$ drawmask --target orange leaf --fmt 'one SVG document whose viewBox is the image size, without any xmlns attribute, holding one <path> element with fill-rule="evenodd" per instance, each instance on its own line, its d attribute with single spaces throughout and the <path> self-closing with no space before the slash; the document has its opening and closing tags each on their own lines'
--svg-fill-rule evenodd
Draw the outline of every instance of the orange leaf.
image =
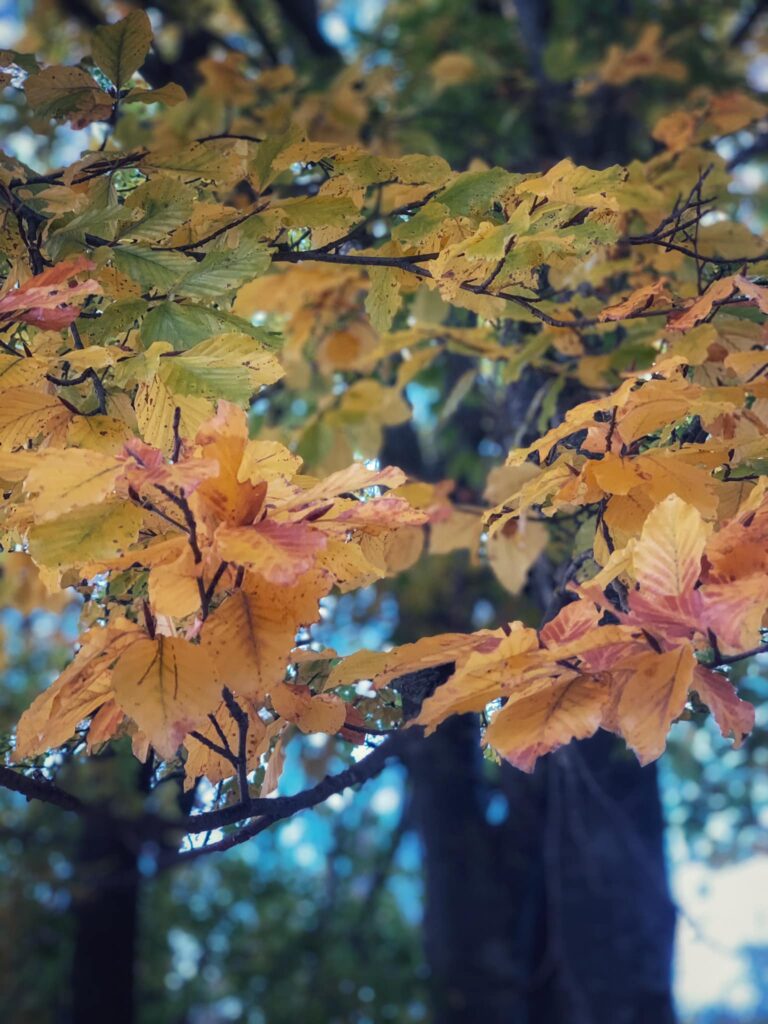
<svg viewBox="0 0 768 1024">
<path fill-rule="evenodd" d="M 666 747 L 666 738 L 671 722 L 682 713 L 692 681 L 696 661 L 691 647 L 686 645 L 664 653 L 648 651 L 627 660 L 617 674 L 622 685 L 617 711 L 617 723 L 621 733 L 642 764 L 646 764 L 658 758 Z"/>
<path fill-rule="evenodd" d="M 574 739 L 583 739 L 593 735 L 601 723 L 602 714 L 610 695 L 610 677 L 607 673 L 593 676 L 578 674 L 546 682 L 533 692 L 522 694 L 519 698 L 513 693 L 506 704 L 494 717 L 485 734 L 485 740 L 507 760 L 523 771 L 531 772 L 540 756 L 556 749 Z"/>
<path fill-rule="evenodd" d="M 237 590 L 214 610 L 202 627 L 202 645 L 216 665 L 221 681 L 240 694 L 262 700 L 273 685 L 282 682 L 298 630 L 318 619 L 320 599 L 331 589 L 332 580 L 321 573 L 304 574 L 294 586 L 270 587 L 259 577 L 246 577 L 244 590 Z"/>
<path fill-rule="evenodd" d="M 667 306 L 671 300 L 669 293 L 666 288 L 666 278 L 661 278 L 649 285 L 635 290 L 624 300 L 603 309 L 599 315 L 599 321 L 615 321 L 622 320 L 648 310 L 655 304 L 657 299 L 661 299 Z"/>
<path fill-rule="evenodd" d="M 281 683 L 272 688 L 270 696 L 275 711 L 282 717 L 295 724 L 304 733 L 324 733 L 335 734 L 342 728 L 346 719 L 346 707 L 343 700 L 338 695 L 327 693 L 313 695 L 308 687 Z"/>
<path fill-rule="evenodd" d="M 686 331 L 707 319 L 714 309 L 728 300 L 738 289 L 738 279 L 732 275 L 712 282 L 702 295 L 695 299 L 685 308 L 668 316 L 667 325 L 670 330 Z"/>
</svg>

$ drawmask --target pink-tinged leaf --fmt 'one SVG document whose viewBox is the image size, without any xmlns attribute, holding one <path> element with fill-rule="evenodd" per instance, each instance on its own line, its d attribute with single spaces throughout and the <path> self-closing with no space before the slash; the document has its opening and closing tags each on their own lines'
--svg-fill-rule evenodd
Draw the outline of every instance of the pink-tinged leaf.
<svg viewBox="0 0 768 1024">
<path fill-rule="evenodd" d="M 484 737 L 504 758 L 523 771 L 531 772 L 539 757 L 560 747 L 574 739 L 583 739 L 593 735 L 601 724 L 603 712 L 610 697 L 610 675 L 573 675 L 545 682 L 531 692 L 526 690 L 519 696 L 512 692 L 507 703 L 494 717 Z"/>
<path fill-rule="evenodd" d="M 326 536 L 306 523 L 277 523 L 268 519 L 254 526 L 238 527 L 223 526 L 216 531 L 216 544 L 223 559 L 251 569 L 272 583 L 285 586 L 296 583 L 301 575 L 307 572 L 314 566 L 317 553 L 324 548 L 327 542 Z"/>
<path fill-rule="evenodd" d="M 693 587 L 699 577 L 702 556 L 710 530 L 695 507 L 685 502 L 675 494 L 671 494 L 651 511 L 645 522 L 633 556 L 635 575 L 645 597 L 681 595 Z"/>
<path fill-rule="evenodd" d="M 755 722 L 755 710 L 753 705 L 739 698 L 733 685 L 727 678 L 702 666 L 697 666 L 694 675 L 693 686 L 703 703 L 708 706 L 723 736 L 727 737 L 732 736 L 734 740 L 734 747 L 740 747 L 745 737 L 753 730 Z"/>
<path fill-rule="evenodd" d="M 173 463 L 168 460 L 161 450 L 149 445 L 137 438 L 133 438 L 125 443 L 122 458 L 125 463 L 124 480 L 139 493 L 147 486 L 161 486 L 179 491 L 186 496 L 192 493 L 204 480 L 216 477 L 219 472 L 219 464 L 211 459 L 190 459 Z"/>
<path fill-rule="evenodd" d="M 387 496 L 367 501 L 357 502 L 324 521 L 343 524 L 346 529 L 379 527 L 387 529 L 394 529 L 399 527 L 424 525 L 429 519 L 426 513 L 413 507 L 404 499 L 393 496 Z"/>
<path fill-rule="evenodd" d="M 682 639 L 688 639 L 704 629 L 703 618 L 703 601 L 700 589 L 691 589 L 680 595 L 647 595 L 642 591 L 630 591 L 628 598 L 629 614 L 622 620 L 646 630 L 663 639 L 668 639 L 674 647 Z"/>
<path fill-rule="evenodd" d="M 68 326 L 78 316 L 78 308 L 69 304 L 75 299 L 80 299 L 103 292 L 101 286 L 94 278 L 78 282 L 77 275 L 93 269 L 95 265 L 85 257 L 79 256 L 71 260 L 64 261 L 31 278 L 19 287 L 8 292 L 0 299 L 0 322 L 22 321 L 42 328 L 56 330 Z"/>
<path fill-rule="evenodd" d="M 735 654 L 756 645 L 760 638 L 760 629 L 768 604 L 768 577 L 760 572 L 754 575 L 724 583 L 714 583 L 706 584 L 700 588 L 702 603 L 702 623 L 705 628 L 711 630 L 717 638 L 719 646 L 723 654 Z"/>
<path fill-rule="evenodd" d="M 540 638 L 543 645 L 549 648 L 580 638 L 596 627 L 601 616 L 601 612 L 592 602 L 585 600 L 573 601 L 562 608 L 555 617 L 540 630 Z"/>
</svg>

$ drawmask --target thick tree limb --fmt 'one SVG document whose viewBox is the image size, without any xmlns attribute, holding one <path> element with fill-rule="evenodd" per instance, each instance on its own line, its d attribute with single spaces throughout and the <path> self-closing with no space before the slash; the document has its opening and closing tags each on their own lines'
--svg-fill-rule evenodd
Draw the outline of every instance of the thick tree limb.
<svg viewBox="0 0 768 1024">
<path fill-rule="evenodd" d="M 65 791 L 52 782 L 27 775 L 4 766 L 0 766 L 0 786 L 13 792 L 21 793 L 28 800 L 36 800 L 59 807 L 64 810 L 83 814 L 87 809 L 85 804 L 77 797 Z"/>
</svg>

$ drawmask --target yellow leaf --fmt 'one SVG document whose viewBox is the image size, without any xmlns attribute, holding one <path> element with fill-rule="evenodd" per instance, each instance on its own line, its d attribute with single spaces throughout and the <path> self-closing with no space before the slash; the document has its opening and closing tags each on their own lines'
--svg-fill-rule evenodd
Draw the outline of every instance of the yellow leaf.
<svg viewBox="0 0 768 1024">
<path fill-rule="evenodd" d="M 485 642 L 479 641 L 481 634 L 475 634 L 475 644 L 458 654 L 456 670 L 450 679 L 438 687 L 433 695 L 425 700 L 417 722 L 425 726 L 428 734 L 450 715 L 483 711 L 491 701 L 521 685 L 530 669 L 541 664 L 543 659 L 549 660 L 548 655 L 540 653 L 538 637 L 535 631 L 515 622 L 510 625 L 508 633 L 497 631 L 485 634 Z M 444 661 L 454 660 L 446 657 Z"/>
<path fill-rule="evenodd" d="M 287 508 L 301 508 L 316 502 L 336 497 L 343 494 L 357 492 L 368 488 L 384 486 L 391 488 L 398 487 L 404 483 L 406 478 L 404 473 L 396 467 L 386 467 L 380 470 L 372 470 L 360 463 L 355 463 L 345 469 L 332 473 L 293 498 L 282 507 Z"/>
<path fill-rule="evenodd" d="M 196 396 L 184 395 L 172 393 L 159 376 L 154 375 L 149 384 L 140 383 L 134 404 L 137 419 L 142 438 L 148 443 L 168 454 L 172 451 L 174 443 L 174 434 L 173 427 L 176 407 L 180 410 L 179 431 L 183 437 L 193 437 L 202 423 L 210 417 L 213 411 L 212 404 L 208 399 Z M 0 426 L 0 439 L 2 434 Z"/>
<path fill-rule="evenodd" d="M 386 575 L 387 570 L 369 560 L 365 555 L 359 543 L 331 538 L 324 549 L 319 554 L 316 560 L 317 567 L 326 570 L 333 578 L 342 593 L 368 586 Z"/>
<path fill-rule="evenodd" d="M 110 416 L 96 415 L 98 416 L 77 416 L 71 422 L 68 428 L 66 442 L 68 446 L 88 449 L 108 454 L 117 454 L 122 450 L 124 443 L 133 437 L 133 433 L 127 423 L 120 419 Z"/>
<path fill-rule="evenodd" d="M 150 571 L 148 588 L 151 607 L 155 615 L 165 615 L 177 618 L 183 618 L 198 611 L 200 606 L 199 570 L 195 563 L 189 544 L 185 543 L 180 557 L 174 561 L 154 566 Z"/>
<path fill-rule="evenodd" d="M 282 717 L 296 725 L 304 733 L 324 733 L 335 734 L 343 727 L 346 717 L 346 707 L 343 700 L 338 695 L 327 693 L 312 695 L 308 687 L 282 683 L 272 688 L 270 696 L 275 711 Z"/>
<path fill-rule="evenodd" d="M 437 89 L 441 91 L 448 87 L 462 84 L 475 76 L 478 72 L 478 68 L 474 60 L 468 55 L 458 51 L 448 51 L 442 53 L 437 59 L 432 62 L 428 69 Z"/>
<path fill-rule="evenodd" d="M 50 450 L 38 452 L 34 466 L 25 481 L 24 489 L 30 497 L 30 505 L 37 521 L 41 522 L 66 513 L 73 509 L 96 504 L 104 500 L 114 489 L 116 481 L 122 469 L 121 464 L 113 457 L 83 448 L 71 448 L 62 450 Z"/>
<path fill-rule="evenodd" d="M 302 459 L 277 441 L 265 440 L 247 441 L 237 473 L 238 482 L 248 481 L 254 485 L 263 480 L 268 481 L 279 478 L 291 479 L 301 467 Z"/>
<path fill-rule="evenodd" d="M 51 686 L 38 696 L 22 716 L 17 727 L 15 754 L 18 760 L 34 757 L 62 744 L 74 734 L 76 726 L 110 698 L 112 694 L 109 667 L 116 657 L 138 641 L 142 634 L 137 625 L 120 618 L 115 624 L 107 628 L 95 627 L 82 636 L 80 648 L 72 661 Z"/>
<path fill-rule="evenodd" d="M 436 555 L 449 553 L 456 550 L 466 549 L 474 553 L 479 545 L 482 528 L 482 520 L 479 513 L 464 511 L 459 509 L 451 508 L 448 518 L 441 518 L 430 524 L 429 537 L 429 552 Z"/>
<path fill-rule="evenodd" d="M 122 553 L 136 539 L 143 520 L 144 512 L 128 502 L 113 501 L 76 509 L 47 522 L 35 524 L 29 531 L 30 552 L 37 564 L 58 569 L 84 565 L 88 563 L 106 561 Z"/>
<path fill-rule="evenodd" d="M 231 777 L 237 772 L 231 761 L 207 747 L 192 736 L 187 736 L 185 744 L 188 754 L 185 766 L 185 789 L 189 787 L 197 777 L 206 776 L 210 782 L 215 783 Z M 238 703 L 248 716 L 248 730 L 246 740 L 246 761 L 249 772 L 258 768 L 261 755 L 266 751 L 271 734 L 267 725 L 259 716 L 257 706 L 252 702 L 240 696 Z M 233 752 L 237 752 L 239 743 L 239 725 L 222 701 L 213 713 Z M 202 736 L 218 745 L 222 742 L 218 729 L 210 722 L 199 730 Z"/>
<path fill-rule="evenodd" d="M 0 410 L 0 449 L 11 450 L 22 447 L 42 434 L 51 432 L 65 423 L 72 417 L 72 413 L 54 396 L 30 387 L 17 387 L 4 392 Z"/>
<path fill-rule="evenodd" d="M 402 272 L 386 267 L 382 267 L 369 270 L 371 286 L 366 299 L 366 310 L 373 326 L 377 331 L 384 333 L 389 330 L 395 315 L 399 309 L 402 301 L 400 291 Z"/>
<path fill-rule="evenodd" d="M 220 685 L 215 667 L 206 650 L 181 638 L 161 636 L 152 639 L 146 638 L 135 643 L 117 661 L 112 674 L 112 684 L 116 699 L 126 714 L 134 720 L 163 758 L 172 758 L 185 736 L 205 722 L 207 714 L 215 708 L 220 698 Z"/>
<path fill-rule="evenodd" d="M 633 553 L 634 573 L 643 594 L 649 596 L 680 595 L 692 589 L 700 574 L 702 555 L 711 529 L 703 520 L 698 510 L 673 493 L 652 510 L 645 521 L 640 538 Z"/>
<path fill-rule="evenodd" d="M 425 542 L 425 534 L 423 528 L 416 526 L 406 526 L 393 530 L 386 530 L 376 534 L 365 534 L 359 538 L 360 549 L 365 558 L 380 570 L 382 576 L 395 574 L 406 570 L 416 563 L 421 555 Z"/>
<path fill-rule="evenodd" d="M 531 567 L 547 545 L 549 538 L 548 531 L 543 524 L 535 522 L 513 521 L 492 533 L 488 538 L 487 551 L 489 563 L 496 577 L 511 594 L 518 594 L 524 587 Z"/>
<path fill-rule="evenodd" d="M 402 645 L 387 652 L 378 652 L 362 649 L 345 658 L 331 670 L 325 689 L 332 689 L 369 679 L 378 687 L 384 686 L 399 676 L 424 669 L 449 663 L 485 645 L 495 648 L 502 634 L 488 631 L 480 631 L 473 634 L 454 633 L 425 637 L 414 643 Z"/>
<path fill-rule="evenodd" d="M 211 613 L 202 628 L 202 645 L 217 666 L 222 682 L 239 694 L 262 701 L 273 685 L 283 680 L 298 629 L 318 620 L 320 599 L 328 593 L 332 582 L 321 573 L 303 574 L 295 586 L 271 587 L 256 577 L 246 577 L 246 589 L 236 591 Z"/>
</svg>

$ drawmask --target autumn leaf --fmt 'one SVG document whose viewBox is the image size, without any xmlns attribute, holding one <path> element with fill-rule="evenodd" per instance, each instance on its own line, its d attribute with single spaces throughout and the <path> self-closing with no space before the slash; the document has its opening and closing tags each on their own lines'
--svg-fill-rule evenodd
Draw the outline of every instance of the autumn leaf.
<svg viewBox="0 0 768 1024">
<path fill-rule="evenodd" d="M 218 753 L 193 736 L 187 736 L 184 742 L 187 753 L 185 765 L 185 787 L 190 788 L 200 776 L 206 776 L 210 782 L 216 783 L 231 777 L 237 772 L 231 760 Z M 238 703 L 248 717 L 248 728 L 246 738 L 246 749 L 247 767 L 251 770 L 258 768 L 261 756 L 268 748 L 271 737 L 275 730 L 283 727 L 283 723 L 278 722 L 268 725 L 259 717 L 257 704 L 240 697 Z M 233 752 L 239 749 L 240 725 L 231 714 L 223 700 L 212 713 L 217 723 L 209 722 L 198 732 L 204 739 L 218 746 L 222 744 L 222 733 Z"/>
<path fill-rule="evenodd" d="M 670 298 L 665 279 L 661 278 L 651 284 L 635 290 L 627 298 L 620 302 L 603 309 L 599 315 L 600 321 L 610 321 L 623 320 L 641 313 L 650 312 L 659 300 L 664 305 L 668 306 Z"/>
<path fill-rule="evenodd" d="M 110 666 L 117 656 L 128 649 L 142 637 L 141 630 L 126 619 L 119 619 L 106 628 L 94 627 L 82 636 L 79 649 L 72 661 L 50 687 L 42 692 L 20 718 L 16 733 L 15 756 L 20 759 L 31 758 L 62 744 L 74 734 L 76 726 L 111 698 L 112 692 Z"/>
<path fill-rule="evenodd" d="M 30 278 L 17 288 L 6 292 L 0 300 L 0 323 L 19 321 L 43 328 L 57 330 L 70 325 L 78 315 L 80 309 L 72 301 L 101 293 L 103 287 L 95 280 L 91 278 L 78 282 L 77 277 L 95 268 L 94 262 L 82 256 L 60 263 Z"/>
<path fill-rule="evenodd" d="M 718 306 L 728 301 L 738 288 L 738 280 L 734 277 L 726 277 L 715 281 L 696 299 L 679 312 L 671 313 L 667 319 L 668 328 L 677 331 L 686 331 L 707 319 Z"/>
<path fill-rule="evenodd" d="M 610 675 L 594 676 L 571 674 L 570 677 L 548 681 L 532 692 L 516 696 L 513 691 L 502 709 L 495 714 L 485 734 L 485 741 L 515 766 L 527 772 L 532 771 L 539 757 L 575 739 L 584 739 L 594 734 L 601 723 L 603 710 L 610 698 Z"/>
<path fill-rule="evenodd" d="M 110 95 L 100 88 L 94 78 L 80 67 L 50 66 L 27 78 L 23 86 L 28 102 L 38 117 L 60 120 L 70 120 L 74 128 L 83 128 L 94 121 L 106 120 L 112 115 L 114 100 Z"/>
<path fill-rule="evenodd" d="M 271 587 L 258 576 L 246 576 L 245 587 L 228 596 L 209 616 L 202 629 L 202 644 L 214 663 L 223 682 L 239 694 L 262 701 L 272 686 L 283 680 L 298 630 L 318 619 L 320 599 L 330 591 L 332 581 L 320 573 L 304 573 L 294 586 Z"/>
<path fill-rule="evenodd" d="M 138 640 L 118 659 L 112 672 L 112 687 L 117 701 L 124 712 L 136 722 L 162 757 L 171 758 L 187 734 L 199 727 L 217 704 L 220 696 L 220 686 L 216 669 L 204 649 L 181 638 L 162 636 Z"/>
<path fill-rule="evenodd" d="M 692 686 L 696 691 L 701 701 L 709 707 L 722 734 L 726 738 L 732 735 L 735 749 L 740 747 L 745 737 L 752 732 L 755 722 L 755 709 L 751 704 L 739 698 L 733 685 L 725 676 L 712 671 L 701 665 L 697 665 Z"/>
<path fill-rule="evenodd" d="M 692 686 L 696 662 L 690 646 L 684 645 L 667 652 L 659 653 L 651 651 L 631 657 L 620 666 L 620 694 L 616 715 L 618 726 L 627 743 L 636 754 L 642 765 L 657 759 L 665 749 L 667 734 L 671 724 L 683 711 L 689 690 Z"/>
<path fill-rule="evenodd" d="M 644 595 L 653 598 L 666 595 L 682 595 L 693 588 L 700 575 L 702 557 L 710 530 L 698 511 L 673 493 L 657 506 L 648 516 L 633 555 L 634 573 Z"/>
<path fill-rule="evenodd" d="M 305 523 L 279 523 L 268 519 L 252 526 L 223 526 L 218 529 L 216 535 L 217 548 L 223 559 L 247 567 L 270 582 L 279 585 L 292 585 L 315 565 L 317 553 L 327 544 L 326 535 Z"/>
<path fill-rule="evenodd" d="M 346 717 L 345 703 L 336 695 L 328 693 L 312 695 L 307 687 L 280 683 L 273 687 L 270 694 L 273 707 L 280 716 L 296 725 L 303 733 L 336 733 L 343 727 Z"/>
</svg>

